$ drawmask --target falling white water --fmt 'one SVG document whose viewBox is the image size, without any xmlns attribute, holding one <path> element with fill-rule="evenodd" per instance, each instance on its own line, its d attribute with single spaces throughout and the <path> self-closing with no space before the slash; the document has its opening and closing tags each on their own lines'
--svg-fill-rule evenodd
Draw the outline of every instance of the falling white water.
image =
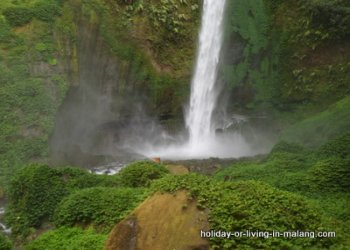
<svg viewBox="0 0 350 250">
<path fill-rule="evenodd" d="M 212 125 L 212 115 L 216 105 L 219 92 L 219 90 L 215 85 L 217 77 L 218 64 L 219 60 L 222 43 L 223 23 L 225 0 L 204 0 L 202 20 L 202 24 L 199 41 L 199 48 L 194 76 L 192 82 L 190 102 L 189 109 L 186 118 L 186 124 L 189 131 L 189 144 L 195 147 L 203 143 L 207 143 L 215 138 L 215 129 Z"/>
<path fill-rule="evenodd" d="M 258 154 L 260 150 L 254 150 L 246 141 L 239 131 L 229 131 L 219 134 L 215 134 L 215 127 L 213 123 L 213 113 L 216 107 L 219 95 L 223 87 L 216 84 L 219 61 L 223 37 L 223 24 L 225 4 L 225 0 L 204 0 L 203 7 L 202 21 L 199 39 L 199 47 L 194 75 L 192 80 L 190 101 L 186 116 L 186 126 L 190 136 L 185 140 L 180 136 L 170 141 L 166 135 L 156 142 L 146 139 L 135 145 L 125 145 L 129 148 L 132 148 L 135 153 L 149 157 L 159 157 L 172 160 L 181 159 L 203 159 L 212 157 L 227 158 L 233 158 Z"/>
</svg>

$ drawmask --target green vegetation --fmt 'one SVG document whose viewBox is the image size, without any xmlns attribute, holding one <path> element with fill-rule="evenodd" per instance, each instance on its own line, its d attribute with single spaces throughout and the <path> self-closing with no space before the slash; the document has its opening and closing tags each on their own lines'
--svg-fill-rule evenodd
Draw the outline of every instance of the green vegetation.
<svg viewBox="0 0 350 250">
<path fill-rule="evenodd" d="M 312 18 L 312 24 L 316 26 L 320 26 L 325 29 L 329 30 L 332 37 L 339 38 L 345 37 L 350 34 L 350 19 L 349 15 L 350 11 L 350 5 L 348 1 L 344 0 L 337 1 L 335 0 L 329 1 L 323 0 L 319 1 L 315 0 L 308 0 L 304 5 L 306 9 L 310 14 Z"/>
<path fill-rule="evenodd" d="M 39 20 L 47 22 L 53 22 L 56 16 L 60 14 L 60 8 L 59 3 L 55 0 L 48 1 L 41 1 L 37 2 L 33 5 L 30 6 L 26 5 L 20 6 L 15 6 L 4 9 L 3 14 L 6 18 L 11 26 L 22 26 L 31 22 L 33 18 L 37 18 Z"/>
<path fill-rule="evenodd" d="M 300 143 L 308 147 L 315 148 L 327 142 L 327 141 L 335 138 L 339 135 L 345 133 L 349 131 L 350 121 L 350 98 L 347 97 L 331 106 L 326 110 L 310 117 L 300 122 L 296 123 L 283 131 L 281 136 L 284 141 Z"/>
<path fill-rule="evenodd" d="M 212 228 L 216 230 L 231 231 L 243 231 L 248 230 L 270 231 L 303 230 L 307 231 L 330 230 L 330 226 L 324 218 L 316 212 L 316 208 L 311 206 L 303 197 L 276 189 L 260 182 L 252 181 L 244 181 L 226 182 L 216 181 L 200 175 L 191 174 L 184 176 L 170 176 L 156 181 L 152 187 L 154 191 L 172 192 L 182 189 L 188 189 L 194 197 L 198 200 L 200 207 L 209 209 L 209 220 Z M 331 239 L 307 239 L 303 238 L 295 239 L 268 238 L 270 239 L 258 238 L 254 239 L 242 237 L 233 239 L 215 238 L 211 238 L 212 245 L 213 249 L 240 249 L 253 248 L 266 249 L 277 248 L 292 249 L 298 247 L 306 247 L 310 248 L 314 247 L 325 248 L 336 243 Z"/>
<path fill-rule="evenodd" d="M 281 67 L 279 67 L 279 78 L 273 88 L 277 90 L 274 99 L 274 103 L 278 103 L 280 110 L 294 110 L 301 106 L 304 112 L 309 109 L 317 112 L 327 107 L 331 104 L 345 97 L 349 92 L 349 85 L 345 84 L 349 81 L 347 48 L 348 48 L 346 35 L 342 30 L 342 25 L 347 25 L 345 20 L 348 19 L 345 5 L 349 5 L 342 1 L 319 1 L 310 0 L 306 1 L 298 1 L 290 2 L 278 5 L 275 9 L 271 9 L 273 29 L 281 34 L 279 41 L 281 45 L 280 57 Z M 327 15 L 323 14 L 325 10 L 327 8 Z M 336 26 L 338 31 L 334 32 Z M 326 50 L 327 54 L 322 55 Z M 291 23 L 290 20 L 296 20 Z M 269 5 L 270 1 L 266 1 Z"/>
<path fill-rule="evenodd" d="M 195 47 L 199 23 L 199 0 L 182 1 L 178 0 L 169 0 L 155 1 L 149 0 L 137 1 L 127 4 L 115 1 L 108 4 L 99 0 L 91 2 L 85 1 L 82 11 L 85 18 L 100 26 L 102 37 L 108 45 L 112 53 L 122 60 L 124 64 L 130 67 L 129 71 L 135 85 L 140 86 L 151 98 L 154 112 L 160 115 L 181 116 L 182 106 L 188 94 L 188 84 L 190 80 L 193 61 L 195 56 Z"/>
<path fill-rule="evenodd" d="M 9 196 L 10 202 L 9 211 L 10 221 L 15 234 L 24 236 L 38 228 L 44 222 L 54 223 L 59 229 L 48 232 L 27 245 L 28 249 L 41 249 L 45 244 L 55 249 L 60 241 L 74 245 L 87 235 L 92 235 L 92 241 L 101 246 L 105 235 L 98 235 L 90 229 L 82 230 L 88 228 L 107 234 L 116 223 L 124 218 L 142 201 L 149 195 L 158 192 L 173 192 L 184 189 L 189 191 L 192 197 L 197 200 L 199 210 L 208 209 L 210 228 L 226 231 L 273 231 L 336 231 L 337 238 L 253 238 L 238 238 L 234 239 L 210 238 L 213 249 L 252 248 L 268 249 L 275 248 L 292 249 L 296 247 L 340 249 L 347 245 L 347 232 L 350 215 L 348 210 L 349 198 L 349 134 L 344 134 L 315 150 L 307 149 L 296 143 L 279 142 L 263 160 L 243 160 L 230 167 L 220 170 L 212 177 L 195 174 L 176 176 L 169 175 L 162 165 L 151 162 L 137 162 L 128 166 L 115 176 L 97 176 L 75 168 L 50 168 L 46 166 L 30 166 L 17 173 L 11 183 Z M 144 189 L 134 188 L 140 186 Z"/>
<path fill-rule="evenodd" d="M 46 249 L 55 250 L 69 249 L 72 250 L 102 250 L 104 246 L 107 236 L 103 234 L 99 234 L 93 231 L 92 229 L 84 230 L 77 228 L 68 228 L 64 227 L 51 231 L 45 233 L 35 240 L 29 243 L 25 248 L 27 250 L 48 250 Z"/>
<path fill-rule="evenodd" d="M 349 27 L 349 4 L 345 1 L 320 1 L 316 0 L 298 1 L 281 1 L 269 0 L 249 1 L 233 0 L 228 3 L 225 36 L 225 46 L 228 52 L 221 67 L 221 74 L 224 80 L 232 86 L 233 91 L 241 93 L 231 104 L 235 109 L 239 108 L 252 111 L 269 110 L 277 120 L 286 119 L 287 122 L 295 122 L 326 109 L 330 105 L 346 97 L 349 93 L 349 49 L 348 37 Z"/>
<path fill-rule="evenodd" d="M 59 56 L 56 45 L 58 41 L 54 39 L 53 34 L 55 30 L 53 21 L 58 14 L 59 3 L 55 1 L 37 1 L 29 4 L 17 4 L 6 2 L 0 5 L 0 28 L 0 73 L 1 77 L 0 96 L 0 114 L 2 118 L 0 122 L 0 149 L 1 153 L 0 159 L 1 165 L 0 186 L 6 185 L 12 174 L 24 164 L 40 159 L 46 159 L 48 155 L 48 139 L 53 127 L 56 112 L 67 90 L 67 78 L 63 76 L 58 76 L 58 72 L 54 72 L 56 66 L 54 62 Z M 22 26 L 14 28 L 10 26 Z"/>
<path fill-rule="evenodd" d="M 46 165 L 31 165 L 23 168 L 14 175 L 8 188 L 8 197 L 9 201 L 6 215 L 6 219 L 16 237 L 23 238 L 42 226 L 45 223 L 53 223 L 58 226 L 72 226 L 79 225 L 83 226 L 92 225 L 97 229 L 106 232 L 112 228 L 115 223 L 123 218 L 145 198 L 147 194 L 144 189 L 133 189 L 124 187 L 134 187 L 149 186 L 152 180 L 160 178 L 168 173 L 165 167 L 159 164 L 144 161 L 131 164 L 123 169 L 120 173 L 114 176 L 98 175 L 92 174 L 82 169 L 69 167 L 53 168 Z"/>
<path fill-rule="evenodd" d="M 290 144 L 283 142 L 276 145 L 265 160 L 252 162 L 248 161 L 243 161 L 237 164 L 232 167 L 221 170 L 215 174 L 215 178 L 222 180 L 226 178 L 233 180 L 258 180 L 263 181 L 281 189 L 304 194 L 318 192 L 324 193 L 331 192 L 344 192 L 348 191 L 348 183 L 350 171 L 348 159 L 348 134 L 344 134 L 324 145 L 318 150 L 307 150 L 296 144 Z"/>
<path fill-rule="evenodd" d="M 141 189 L 119 188 L 106 188 L 98 187 L 94 188 L 85 189 L 76 192 L 66 197 L 56 209 L 54 222 L 57 227 L 64 226 L 73 226 L 78 225 L 85 226 L 90 225 L 97 229 L 107 233 L 122 219 L 136 207 L 145 197 L 145 192 Z"/>
<path fill-rule="evenodd" d="M 331 141 L 316 150 L 307 150 L 296 144 L 289 144 L 285 142 L 277 144 L 269 155 L 263 161 L 243 161 L 232 166 L 221 170 L 216 173 L 213 178 L 219 180 L 228 180 L 233 182 L 245 180 L 249 180 L 262 181 L 280 189 L 296 193 L 303 196 L 316 206 L 321 213 L 330 220 L 333 225 L 338 225 L 337 230 L 343 237 L 347 237 L 345 232 L 348 230 L 346 225 L 349 223 L 350 214 L 347 208 L 349 205 L 349 182 L 350 178 L 349 149 L 349 134 L 347 133 Z"/>
<path fill-rule="evenodd" d="M 227 19 L 225 27 L 225 42 L 226 46 L 233 46 L 241 48 L 237 52 L 236 58 L 226 58 L 221 70 L 225 81 L 234 88 L 238 88 L 245 87 L 254 89 L 255 93 L 253 97 L 249 99 L 259 104 L 265 102 L 271 98 L 273 94 L 272 87 L 277 77 L 275 68 L 278 65 L 279 59 L 276 54 L 278 50 L 278 45 L 274 46 L 270 43 L 270 22 L 267 14 L 266 7 L 263 0 L 256 1 L 252 0 L 246 1 L 240 0 L 228 1 L 227 12 Z M 253 103 L 242 103 L 236 104 L 248 107 Z"/>
<path fill-rule="evenodd" d="M 0 0 L 0 197 L 7 196 L 9 200 L 6 216 L 7 223 L 12 229 L 16 245 L 23 245 L 46 227 L 57 226 L 26 245 L 25 249 L 102 249 L 109 230 L 150 194 L 158 191 L 171 192 L 182 189 L 187 189 L 198 202 L 198 209 L 208 209 L 211 229 L 229 231 L 286 231 L 290 230 L 311 231 L 337 231 L 337 238 L 309 239 L 255 238 L 211 239 L 213 249 L 345 249 L 349 246 L 350 218 L 350 155 L 350 84 L 350 4 L 348 0 L 304 0 L 292 1 L 270 0 L 228 0 L 224 40 L 226 50 L 220 69 L 220 79 L 229 85 L 239 98 L 230 99 L 229 107 L 250 112 L 268 111 L 281 127 L 281 140 L 263 160 L 242 160 L 229 167 L 220 170 L 211 177 L 192 174 L 172 177 L 163 165 L 149 162 L 137 162 L 128 166 L 115 176 L 98 176 L 81 169 L 68 167 L 52 168 L 44 164 L 30 164 L 34 162 L 49 162 L 48 142 L 54 126 L 55 116 L 70 87 L 79 83 L 79 70 L 84 62 L 79 61 L 79 51 L 81 24 L 97 31 L 106 52 L 120 67 L 120 93 L 131 87 L 148 97 L 150 108 L 155 116 L 181 117 L 184 102 L 188 96 L 188 83 L 191 76 L 200 17 L 201 0 L 148 0 L 126 1 L 27 0 L 23 1 Z M 12 249 L 12 244 L 7 237 L 0 235 L 0 249 Z"/>
<path fill-rule="evenodd" d="M 9 200 L 7 216 L 7 220 L 15 235 L 26 235 L 30 232 L 29 228 L 38 228 L 45 222 L 53 221 L 53 217 L 55 210 L 62 199 L 66 196 L 75 191 L 80 189 L 99 186 L 106 187 L 119 186 L 119 181 L 118 177 L 112 176 L 98 176 L 88 173 L 87 171 L 76 168 L 51 168 L 45 165 L 34 165 L 23 168 L 15 175 L 10 183 L 8 195 Z"/>
<path fill-rule="evenodd" d="M 159 164 L 147 162 L 145 161 L 143 162 L 137 162 L 129 165 L 121 170 L 119 175 L 122 183 L 124 186 L 133 187 L 145 187 L 149 186 L 152 180 L 161 178 L 169 172 L 165 167 Z"/>
<path fill-rule="evenodd" d="M 5 236 L 2 234 L 0 234 L 0 249 L 5 250 L 12 250 L 12 244 L 10 240 Z"/>
<path fill-rule="evenodd" d="M 0 5 L 0 100 L 0 114 L 2 118 L 0 122 L 0 160 L 1 164 L 0 185 L 6 186 L 11 175 L 18 169 L 30 162 L 48 162 L 48 141 L 53 129 L 55 116 L 70 86 L 79 82 L 79 78 L 78 31 L 77 26 L 83 23 L 94 26 L 98 29 L 110 56 L 117 58 L 121 69 L 120 85 L 124 88 L 130 82 L 150 97 L 150 107 L 154 113 L 162 115 L 181 116 L 182 104 L 187 96 L 188 86 L 199 22 L 199 0 L 177 1 L 134 1 L 128 4 L 116 1 L 82 1 L 40 0 L 18 1 L 3 0 Z"/>
</svg>

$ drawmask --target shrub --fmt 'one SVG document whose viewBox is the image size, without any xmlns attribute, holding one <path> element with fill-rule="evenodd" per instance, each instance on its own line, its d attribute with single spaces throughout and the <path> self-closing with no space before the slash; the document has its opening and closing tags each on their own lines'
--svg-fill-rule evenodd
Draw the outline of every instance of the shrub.
<svg viewBox="0 0 350 250">
<path fill-rule="evenodd" d="M 222 169 L 215 173 L 214 178 L 218 180 L 228 180 L 232 181 L 239 180 L 256 180 L 263 181 L 273 186 L 284 190 L 296 192 L 302 192 L 309 191 L 309 183 L 307 179 L 307 171 L 314 163 L 314 155 L 312 151 L 305 151 L 302 153 L 296 153 L 286 152 L 288 147 L 284 148 L 284 146 L 289 144 L 283 143 L 282 147 L 277 145 L 271 153 L 261 162 L 255 162 L 243 161 L 228 167 Z M 296 149 L 291 148 L 290 151 L 295 152 L 299 151 L 299 147 L 295 148 Z"/>
<path fill-rule="evenodd" d="M 196 198 L 199 203 L 199 207 L 209 209 L 209 218 L 210 226 L 216 230 L 227 231 L 267 231 L 271 232 L 272 230 L 279 231 L 297 230 L 306 231 L 316 231 L 327 228 L 327 224 L 321 215 L 301 196 L 287 192 L 278 190 L 260 182 L 252 181 L 225 182 L 215 181 L 203 176 L 192 174 L 182 176 L 169 176 L 161 179 L 154 182 L 152 186 L 153 191 L 171 192 L 182 189 L 188 189 L 192 195 Z M 335 243 L 330 239 L 319 239 L 297 238 L 290 239 L 276 238 L 254 238 L 242 237 L 233 239 L 217 238 L 211 238 L 212 246 L 213 249 L 268 249 L 321 248 L 326 248 Z"/>
<path fill-rule="evenodd" d="M 7 237 L 0 233 L 0 249 L 3 250 L 11 250 L 12 248 L 12 244 L 11 242 Z"/>
<path fill-rule="evenodd" d="M 46 249 L 55 250 L 69 249 L 72 250 L 102 250 L 104 247 L 104 243 L 108 237 L 105 235 L 96 233 L 91 229 L 87 230 L 83 230 L 78 228 L 59 228 L 59 229 L 47 232 L 43 234 L 38 238 L 28 244 L 25 248 L 27 250 L 48 250 Z"/>
<path fill-rule="evenodd" d="M 318 152 L 320 156 L 325 157 L 336 157 L 345 158 L 349 156 L 350 154 L 350 133 L 346 133 L 342 135 L 341 135 L 336 138 L 332 140 L 331 140 L 322 146 L 321 147 Z"/>
<path fill-rule="evenodd" d="M 281 137 L 286 141 L 299 143 L 308 148 L 317 148 L 322 145 L 342 134 L 349 132 L 350 122 L 350 96 L 343 99 L 332 105 L 326 110 L 322 112 L 310 117 L 287 128 L 282 132 Z"/>
<path fill-rule="evenodd" d="M 46 0 L 37 2 L 33 7 L 23 6 L 10 7 L 5 9 L 3 13 L 6 18 L 11 26 L 22 26 L 30 22 L 34 17 L 42 21 L 46 22 L 50 22 L 54 20 L 56 16 L 61 15 L 61 8 L 58 2 L 53 0 L 49 1 Z"/>
<path fill-rule="evenodd" d="M 344 159 L 333 157 L 331 158 L 325 159 L 317 162 L 310 170 L 310 180 L 314 186 L 318 190 L 322 190 L 328 192 L 337 191 L 350 192 L 350 158 Z"/>
<path fill-rule="evenodd" d="M 74 191 L 79 189 L 97 186 L 115 186 L 119 183 L 118 178 L 111 176 L 97 176 L 89 173 L 81 169 L 75 168 L 51 168 L 45 165 L 31 165 L 20 170 L 12 179 L 9 186 L 9 208 L 6 215 L 9 224 L 12 228 L 14 234 L 26 234 L 28 227 L 39 227 L 45 221 L 51 221 L 55 210 L 60 201 L 66 196 Z"/>
<path fill-rule="evenodd" d="M 40 226 L 41 222 L 47 219 L 50 219 L 58 203 L 64 196 L 68 194 L 68 190 L 65 185 L 64 180 L 58 176 L 56 170 L 43 165 L 32 165 L 21 170 L 19 173 L 15 175 L 10 184 L 9 191 L 9 213 L 7 217 L 14 233 L 18 233 L 28 226 L 35 227 Z"/>
<path fill-rule="evenodd" d="M 121 180 L 122 184 L 129 187 L 140 187 L 149 186 L 150 182 L 155 179 L 158 179 L 162 177 L 169 172 L 168 171 L 163 165 L 162 165 L 151 162 L 143 161 L 142 162 L 138 162 L 130 164 L 120 171 L 119 175 Z"/>
<path fill-rule="evenodd" d="M 291 143 L 284 141 L 280 141 L 272 148 L 271 153 L 280 152 L 296 153 L 300 153 L 304 151 L 304 148 L 299 144 L 295 143 Z"/>
<path fill-rule="evenodd" d="M 65 167 L 61 168 L 56 168 L 57 173 L 60 177 L 64 179 L 67 187 L 71 190 L 81 189 L 86 188 L 99 186 L 106 187 L 116 187 L 121 185 L 120 177 L 117 175 L 113 176 L 103 175 L 99 175 L 91 174 L 86 171 L 79 168 L 69 167 Z"/>
<path fill-rule="evenodd" d="M 312 18 L 313 23 L 316 25 L 321 25 L 326 28 L 332 31 L 336 34 L 342 37 L 350 34 L 350 6 L 347 0 L 342 1 L 336 0 L 307 0 L 306 8 L 310 14 Z"/>
<path fill-rule="evenodd" d="M 17 6 L 19 7 L 10 7 L 6 9 L 5 9 L 3 13 L 6 18 L 11 26 L 22 26 L 30 22 L 34 16 L 33 10 L 31 8 L 25 7 L 21 7 Z"/>
<path fill-rule="evenodd" d="M 56 16 L 61 15 L 61 8 L 58 4 L 57 1 L 50 1 L 44 0 L 46 1 L 41 1 L 37 3 L 36 4 L 34 7 L 34 16 L 41 21 L 50 22 L 54 20 Z"/>
<path fill-rule="evenodd" d="M 96 188 L 91 188 L 82 190 L 74 193 L 64 199 L 57 208 L 55 215 L 55 224 L 58 226 L 72 226 L 77 224 L 82 225 L 92 224 L 95 228 L 104 229 L 108 232 L 113 226 L 127 215 L 138 203 L 144 199 L 144 191 L 139 189 L 121 188 L 122 189 L 110 188 L 105 188 L 100 187 Z"/>
</svg>

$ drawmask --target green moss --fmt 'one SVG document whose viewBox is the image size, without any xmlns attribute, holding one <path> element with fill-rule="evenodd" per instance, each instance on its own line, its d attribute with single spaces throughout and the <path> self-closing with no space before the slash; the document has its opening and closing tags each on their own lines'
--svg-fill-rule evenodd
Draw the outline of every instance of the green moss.
<svg viewBox="0 0 350 250">
<path fill-rule="evenodd" d="M 270 34 L 270 23 L 264 1 L 246 1 L 236 0 L 228 2 L 225 32 L 225 47 L 233 47 L 228 50 L 232 50 L 236 47 L 235 58 L 229 58 L 226 56 L 225 62 L 221 69 L 225 81 L 233 87 L 250 86 L 254 89 L 255 94 L 253 100 L 257 103 L 262 103 L 270 101 L 272 94 L 272 87 L 277 77 L 275 67 L 278 62 L 278 58 L 276 54 L 278 51 L 278 44 L 273 41 L 273 38 L 269 39 Z M 242 105 L 237 102 L 236 105 Z"/>
<path fill-rule="evenodd" d="M 228 3 L 228 9 L 230 9 L 229 22 L 229 26 L 225 29 L 230 29 L 231 32 L 236 32 L 247 42 L 252 54 L 257 54 L 259 51 L 267 46 L 268 39 L 267 38 L 267 33 L 269 26 L 265 10 L 265 6 L 263 1 L 246 1 L 236 0 Z"/>
<path fill-rule="evenodd" d="M 133 187 L 142 187 L 149 186 L 152 180 L 161 178 L 169 172 L 163 165 L 150 162 L 145 161 L 133 163 L 127 166 L 120 171 L 119 175 L 124 186 Z"/>
<path fill-rule="evenodd" d="M 97 188 L 91 188 L 82 190 L 74 193 L 64 199 L 59 205 L 55 213 L 55 219 L 54 221 L 56 226 L 68 226 L 81 225 L 83 226 L 90 225 L 97 229 L 101 230 L 108 233 L 113 227 L 117 223 L 121 220 L 130 212 L 135 208 L 137 204 L 143 200 L 145 196 L 144 191 L 139 189 L 121 188 L 105 188 L 99 187 Z"/>
<path fill-rule="evenodd" d="M 25 248 L 27 250 L 47 250 L 45 249 L 56 250 L 68 249 L 75 250 L 102 250 L 104 247 L 104 243 L 107 239 L 107 235 L 97 233 L 91 229 L 84 230 L 77 228 L 60 228 L 55 230 L 47 232 L 43 234 L 38 238 L 28 244 Z"/>
<path fill-rule="evenodd" d="M 286 141 L 291 142 L 299 143 L 304 145 L 310 147 L 314 148 L 323 144 L 327 142 L 328 140 L 336 138 L 339 135 L 348 132 L 350 127 L 350 98 L 344 98 L 344 99 L 336 103 L 326 110 L 320 113 L 310 117 L 298 123 L 297 123 L 283 131 L 281 138 Z"/>
</svg>

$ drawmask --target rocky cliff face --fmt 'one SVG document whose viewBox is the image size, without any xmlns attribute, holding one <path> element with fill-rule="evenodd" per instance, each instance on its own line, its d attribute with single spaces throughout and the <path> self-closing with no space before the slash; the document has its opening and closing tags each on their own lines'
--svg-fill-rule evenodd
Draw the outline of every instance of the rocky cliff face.
<svg viewBox="0 0 350 250">
<path fill-rule="evenodd" d="M 123 61 L 110 54 L 108 46 L 102 39 L 98 25 L 90 23 L 86 20 L 80 20 L 77 27 L 77 57 L 78 73 L 56 117 L 55 128 L 50 140 L 52 163 L 56 165 L 69 164 L 84 166 L 90 166 L 96 164 L 100 159 L 98 155 L 104 156 L 113 155 L 113 144 L 118 132 L 125 130 L 134 117 L 147 112 L 152 108 L 147 93 L 147 89 L 144 82 L 140 82 L 136 78 L 137 72 L 133 72 L 133 62 Z"/>
</svg>

